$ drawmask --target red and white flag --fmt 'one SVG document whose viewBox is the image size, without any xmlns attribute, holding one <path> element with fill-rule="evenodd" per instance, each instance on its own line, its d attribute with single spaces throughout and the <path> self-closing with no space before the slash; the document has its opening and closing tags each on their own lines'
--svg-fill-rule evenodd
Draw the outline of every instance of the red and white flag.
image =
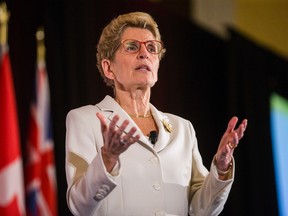
<svg viewBox="0 0 288 216">
<path fill-rule="evenodd" d="M 25 211 L 23 170 L 21 152 L 19 128 L 16 102 L 10 62 L 8 51 L 8 47 L 1 45 L 0 50 L 1 55 L 0 64 L 0 149 L 1 147 L 0 154 L 0 216 L 12 216 L 25 215 Z"/>
<path fill-rule="evenodd" d="M 27 161 L 25 164 L 25 179 L 26 201 L 26 211 L 28 216 L 53 216 L 57 215 L 57 200 L 56 195 L 57 191 L 56 186 L 56 178 L 54 160 L 54 144 L 52 135 L 50 103 L 49 83 L 45 64 L 45 60 L 38 60 L 35 81 L 35 94 L 31 105 L 29 130 L 26 155 Z"/>
</svg>

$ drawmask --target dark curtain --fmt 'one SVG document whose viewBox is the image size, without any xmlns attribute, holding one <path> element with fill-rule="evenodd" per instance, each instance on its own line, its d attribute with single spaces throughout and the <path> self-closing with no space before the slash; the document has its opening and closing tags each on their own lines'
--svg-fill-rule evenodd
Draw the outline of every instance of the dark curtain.
<svg viewBox="0 0 288 216">
<path fill-rule="evenodd" d="M 229 88 L 228 89 L 229 95 L 227 99 L 229 102 L 229 113 L 236 113 L 249 119 L 249 126 L 244 141 L 241 146 L 237 151 L 235 156 L 237 163 L 237 169 L 235 183 L 229 200 L 227 204 L 227 212 L 231 215 L 277 215 L 277 203 L 272 152 L 272 147 L 270 131 L 270 109 L 269 100 L 272 93 L 276 92 L 284 97 L 288 98 L 288 62 L 275 54 L 271 51 L 253 42 L 246 36 L 241 34 L 235 30 L 231 29 L 230 32 L 231 38 L 229 42 L 229 60 L 227 64 L 229 68 L 228 81 Z"/>
<path fill-rule="evenodd" d="M 159 26 L 167 52 L 161 63 L 159 73 L 159 81 L 152 90 L 152 103 L 162 111 L 173 113 L 188 119 L 192 122 L 195 128 L 204 164 L 209 168 L 212 159 L 217 149 L 219 140 L 226 128 L 227 122 L 233 115 L 237 115 L 241 119 L 245 117 L 249 118 L 249 126 L 245 137 L 235 152 L 236 166 L 236 178 L 229 198 L 222 215 L 277 215 L 277 210 L 269 125 L 269 95 L 272 90 L 287 95 L 287 62 L 268 51 L 256 45 L 245 37 L 231 30 L 231 39 L 227 41 L 222 40 L 190 22 L 187 15 L 189 11 L 187 0 L 174 3 L 174 7 L 187 8 L 183 13 L 172 11 L 173 3 L 169 1 L 169 7 L 165 6 L 165 1 L 158 3 L 137 0 L 123 1 L 116 0 L 98 1 L 77 1 L 53 0 L 24 2 L 19 0 L 6 1 L 11 14 L 9 29 L 9 40 L 11 60 L 16 90 L 22 143 L 24 148 L 26 138 L 30 103 L 32 96 L 36 54 L 35 32 L 39 25 L 44 25 L 46 32 L 46 46 L 47 56 L 46 60 L 50 83 L 57 176 L 59 208 L 59 215 L 70 215 L 66 204 L 65 153 L 65 118 L 68 111 L 79 106 L 98 103 L 106 94 L 114 95 L 112 90 L 105 86 L 97 70 L 95 57 L 96 45 L 102 29 L 111 19 L 121 13 L 133 11 L 142 11 L 149 12 L 155 19 Z"/>
</svg>

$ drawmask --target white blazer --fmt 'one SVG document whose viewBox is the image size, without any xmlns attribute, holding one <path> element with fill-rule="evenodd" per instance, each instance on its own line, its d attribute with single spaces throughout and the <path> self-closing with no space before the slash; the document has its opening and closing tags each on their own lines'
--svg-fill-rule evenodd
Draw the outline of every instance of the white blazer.
<svg viewBox="0 0 288 216">
<path fill-rule="evenodd" d="M 222 210 L 227 199 L 234 177 L 234 166 L 231 172 L 231 178 L 226 181 L 218 180 L 218 175 L 214 164 L 211 163 L 210 174 L 204 166 L 199 152 L 194 129 L 189 121 L 174 115 L 158 111 L 151 103 L 150 108 L 159 130 L 158 140 L 153 146 L 129 116 L 112 97 L 107 96 L 99 104 L 84 106 L 70 111 L 67 116 L 66 123 L 66 175 L 68 187 L 67 192 L 67 202 L 71 212 L 75 215 L 88 216 L 92 215 L 103 216 L 128 216 L 177 215 L 181 216 L 194 215 L 218 215 Z M 96 111 L 105 114 L 108 124 L 116 114 L 120 116 L 119 126 L 125 118 L 130 120 L 131 125 L 125 129 L 126 134 L 132 126 L 136 126 L 141 137 L 139 141 L 131 146 L 121 155 L 118 163 L 111 173 L 107 173 L 101 157 L 100 151 L 103 144 L 100 122 L 96 116 Z M 167 125 L 172 127 L 171 131 L 167 130 Z"/>
</svg>

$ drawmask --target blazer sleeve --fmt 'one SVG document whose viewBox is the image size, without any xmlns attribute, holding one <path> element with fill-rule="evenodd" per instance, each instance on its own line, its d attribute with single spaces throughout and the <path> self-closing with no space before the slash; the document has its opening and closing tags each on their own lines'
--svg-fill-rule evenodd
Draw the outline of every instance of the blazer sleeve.
<svg viewBox="0 0 288 216">
<path fill-rule="evenodd" d="M 110 192 L 116 187 L 116 183 L 112 179 L 116 177 L 107 173 L 100 153 L 99 154 L 103 141 L 99 122 L 96 117 L 96 111 L 94 110 L 80 108 L 69 112 L 66 119 L 66 162 L 65 166 L 66 170 L 66 176 L 68 188 L 67 189 L 67 203 L 70 210 L 74 215 L 91 215 L 96 212 L 101 203 Z"/>
<path fill-rule="evenodd" d="M 192 171 L 192 175 L 190 191 L 191 198 L 190 196 L 189 216 L 212 216 L 219 215 L 223 209 L 231 189 L 234 178 L 234 158 L 233 161 L 233 166 L 229 174 L 230 175 L 228 180 L 224 181 L 218 179 L 218 175 L 215 164 L 211 163 L 210 171 L 209 173 L 203 164 L 201 155 L 200 154 L 198 148 L 197 140 L 195 138 L 195 142 L 193 148 Z M 193 128 L 191 124 L 192 133 L 195 133 Z"/>
</svg>

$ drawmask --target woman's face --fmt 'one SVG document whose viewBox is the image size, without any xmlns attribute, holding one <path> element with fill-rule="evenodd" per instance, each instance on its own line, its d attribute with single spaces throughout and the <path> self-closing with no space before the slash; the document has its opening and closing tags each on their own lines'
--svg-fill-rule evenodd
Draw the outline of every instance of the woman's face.
<svg viewBox="0 0 288 216">
<path fill-rule="evenodd" d="M 153 54 L 148 52 L 144 44 L 142 43 L 139 51 L 135 53 L 130 53 L 125 50 L 123 44 L 121 44 L 115 54 L 114 60 L 109 61 L 105 59 L 107 68 L 110 72 L 111 77 L 108 77 L 113 79 L 115 84 L 115 88 L 119 88 L 124 90 L 144 88 L 149 88 L 153 86 L 156 82 L 158 78 L 159 59 L 158 54 Z M 122 35 L 121 40 L 122 41 L 129 39 L 139 40 L 137 41 L 144 42 L 150 40 L 155 40 L 154 36 L 148 29 L 134 28 L 130 27 L 125 29 Z"/>
</svg>

